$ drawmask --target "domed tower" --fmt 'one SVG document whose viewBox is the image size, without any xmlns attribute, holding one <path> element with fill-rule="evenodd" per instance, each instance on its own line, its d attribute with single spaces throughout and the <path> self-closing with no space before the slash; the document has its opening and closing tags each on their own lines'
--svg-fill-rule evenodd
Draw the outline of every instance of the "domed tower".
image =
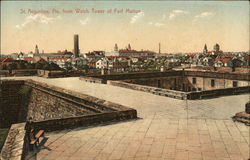
<svg viewBox="0 0 250 160">
<path fill-rule="evenodd" d="M 115 44 L 114 51 L 118 52 L 116 51 L 118 51 L 118 46 L 119 45 Z"/>
<path fill-rule="evenodd" d="M 220 51 L 220 47 L 219 44 L 216 43 L 214 46 L 214 50 L 215 52 L 219 52 Z"/>
</svg>

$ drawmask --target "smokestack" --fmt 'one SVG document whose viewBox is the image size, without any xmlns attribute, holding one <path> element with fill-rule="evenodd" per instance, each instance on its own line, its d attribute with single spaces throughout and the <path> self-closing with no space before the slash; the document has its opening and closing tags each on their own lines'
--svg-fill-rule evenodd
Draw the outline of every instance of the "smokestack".
<svg viewBox="0 0 250 160">
<path fill-rule="evenodd" d="M 159 42 L 159 55 L 161 52 L 161 44 Z"/>
<path fill-rule="evenodd" d="M 76 33 L 74 36 L 74 54 L 75 58 L 79 57 L 79 37 Z"/>
</svg>

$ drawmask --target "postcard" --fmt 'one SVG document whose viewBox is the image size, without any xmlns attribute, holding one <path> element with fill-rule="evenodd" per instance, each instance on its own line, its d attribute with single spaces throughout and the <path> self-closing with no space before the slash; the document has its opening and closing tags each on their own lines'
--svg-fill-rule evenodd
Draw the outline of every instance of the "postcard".
<svg viewBox="0 0 250 160">
<path fill-rule="evenodd" d="M 249 160 L 250 92 L 249 7 L 249 1 L 1 1 L 1 44 L 0 67 L 0 159 L 31 160 L 35 159 L 48 160 L 54 159 L 85 160 L 190 160 Z"/>
</svg>

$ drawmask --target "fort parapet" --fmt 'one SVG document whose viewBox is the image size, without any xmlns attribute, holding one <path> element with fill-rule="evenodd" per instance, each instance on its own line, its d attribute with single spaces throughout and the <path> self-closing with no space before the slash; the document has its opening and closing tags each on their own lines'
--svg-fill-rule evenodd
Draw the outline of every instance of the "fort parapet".
<svg viewBox="0 0 250 160">
<path fill-rule="evenodd" d="M 12 159 L 25 159 L 26 150 L 28 143 L 25 138 L 26 134 L 25 125 L 30 125 L 25 123 L 28 118 L 32 117 L 33 124 L 35 130 L 40 130 L 51 131 L 67 129 L 79 127 L 84 127 L 92 125 L 97 125 L 104 124 L 137 118 L 137 113 L 134 109 L 114 103 L 94 97 L 76 92 L 57 87 L 43 83 L 30 80 L 23 81 L 21 80 L 17 81 L 11 80 L 3 80 L 1 83 L 0 105 L 2 106 L 0 109 L 1 127 L 11 127 L 4 146 L 3 147 L 0 158 L 3 160 Z"/>
<path fill-rule="evenodd" d="M 158 95 L 181 99 L 199 99 L 218 96 L 236 94 L 249 93 L 250 91 L 249 87 L 250 75 L 246 73 L 226 73 L 206 71 L 192 71 L 180 70 L 176 71 L 172 70 L 173 71 L 159 72 L 153 72 L 131 73 L 117 74 L 105 75 L 101 75 L 84 77 L 80 77 L 81 80 L 88 82 L 99 83 L 103 83 L 136 90 L 143 91 L 151 93 Z"/>
</svg>

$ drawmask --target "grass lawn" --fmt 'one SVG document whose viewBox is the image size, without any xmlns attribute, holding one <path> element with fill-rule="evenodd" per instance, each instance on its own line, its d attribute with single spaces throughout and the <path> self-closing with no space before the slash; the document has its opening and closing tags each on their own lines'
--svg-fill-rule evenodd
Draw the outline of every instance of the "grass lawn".
<svg viewBox="0 0 250 160">
<path fill-rule="evenodd" d="M 6 138 L 8 134 L 9 128 L 0 128 L 0 152 L 4 144 Z"/>
</svg>

